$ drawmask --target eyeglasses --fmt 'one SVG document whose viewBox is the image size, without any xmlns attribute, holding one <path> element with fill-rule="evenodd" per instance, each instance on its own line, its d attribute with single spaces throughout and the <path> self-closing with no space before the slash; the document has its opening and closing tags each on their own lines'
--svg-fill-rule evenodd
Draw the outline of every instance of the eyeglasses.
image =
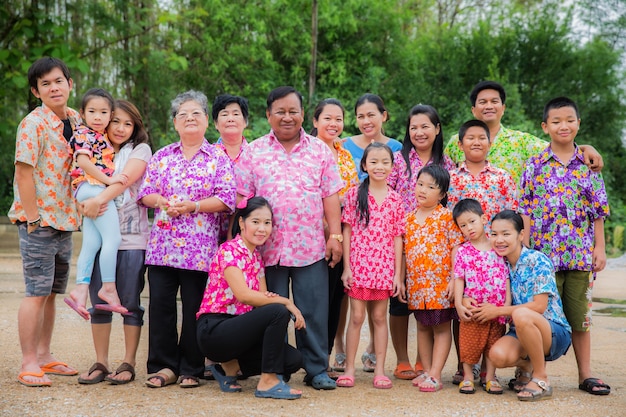
<svg viewBox="0 0 626 417">
<path fill-rule="evenodd" d="M 299 115 L 300 115 L 300 111 L 288 111 L 290 112 L 282 111 L 282 110 L 274 113 L 275 116 L 282 118 L 286 117 L 288 115 L 291 117 L 295 117 Z"/>
<path fill-rule="evenodd" d="M 184 120 L 188 118 L 188 117 L 192 117 L 193 119 L 197 119 L 205 115 L 204 111 L 196 110 L 189 114 L 184 112 L 178 113 L 175 115 L 176 119 L 180 120 Z"/>
</svg>

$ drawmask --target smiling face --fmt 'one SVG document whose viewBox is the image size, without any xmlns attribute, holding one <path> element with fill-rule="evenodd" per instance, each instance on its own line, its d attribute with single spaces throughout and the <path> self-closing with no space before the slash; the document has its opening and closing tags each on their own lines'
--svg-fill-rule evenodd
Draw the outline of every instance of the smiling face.
<svg viewBox="0 0 626 417">
<path fill-rule="evenodd" d="M 122 144 L 126 142 L 131 136 L 134 130 L 134 122 L 131 116 L 125 111 L 119 108 L 114 111 L 112 119 L 107 128 L 107 135 L 115 150 L 117 152 Z"/>
<path fill-rule="evenodd" d="M 546 122 L 542 122 L 543 131 L 550 136 L 552 142 L 558 145 L 565 146 L 572 145 L 580 127 L 580 119 L 578 119 L 575 109 L 569 106 L 557 108 L 549 110 L 547 120 Z"/>
<path fill-rule="evenodd" d="M 239 218 L 240 234 L 245 244 L 252 250 L 257 246 L 263 245 L 270 235 L 272 230 L 272 214 L 270 210 L 267 206 L 263 206 L 252 211 L 246 219 Z"/>
<path fill-rule="evenodd" d="M 409 125 L 409 135 L 411 142 L 416 150 L 423 152 L 431 151 L 436 137 L 439 133 L 440 129 L 439 125 L 435 126 L 427 115 L 423 113 L 417 114 L 411 117 Z"/>
<path fill-rule="evenodd" d="M 240 138 L 243 136 L 243 132 L 247 124 L 240 107 L 238 103 L 230 103 L 223 109 L 219 111 L 217 119 L 215 121 L 215 127 L 222 137 L 227 137 Z"/>
<path fill-rule="evenodd" d="M 41 100 L 43 104 L 51 109 L 56 113 L 60 111 L 63 113 L 73 86 L 73 82 L 71 78 L 68 80 L 65 76 L 60 68 L 53 68 L 52 70 L 37 80 L 37 89 L 31 88 L 33 95 Z"/>
<path fill-rule="evenodd" d="M 480 215 L 470 211 L 465 211 L 457 217 L 456 222 L 465 239 L 471 241 L 475 241 L 481 238 L 485 233 L 485 226 L 487 223 L 487 219 L 485 215 Z"/>
<path fill-rule="evenodd" d="M 103 133 L 109 124 L 112 116 L 112 110 L 109 101 L 102 97 L 93 96 L 86 104 L 81 116 L 83 119 L 85 124 L 92 129 L 98 132 Z"/>
<path fill-rule="evenodd" d="M 393 167 L 392 156 L 388 150 L 384 148 L 375 148 L 369 150 L 367 154 L 362 161 L 362 170 L 368 173 L 371 181 L 386 181 Z"/>
<path fill-rule="evenodd" d="M 314 126 L 317 130 L 317 137 L 328 143 L 331 143 L 339 137 L 343 131 L 344 125 L 344 113 L 341 107 L 334 104 L 326 104 L 323 109 L 318 118 L 313 120 Z"/>
<path fill-rule="evenodd" d="M 495 219 L 491 225 L 491 240 L 494 250 L 498 255 L 507 258 L 513 265 L 517 260 L 521 252 L 523 237 L 523 230 L 519 233 L 511 220 L 503 219 Z"/>
<path fill-rule="evenodd" d="M 472 108 L 472 112 L 475 118 L 482 121 L 491 126 L 500 124 L 502 118 L 506 107 L 502 102 L 499 92 L 496 90 L 486 89 L 478 93 L 475 104 Z"/>
<path fill-rule="evenodd" d="M 185 137 L 204 137 L 209 121 L 208 116 L 204 111 L 201 104 L 194 100 L 190 100 L 181 104 L 174 119 L 174 127 L 181 137 L 181 139 Z"/>
<path fill-rule="evenodd" d="M 427 209 L 436 207 L 445 196 L 445 194 L 437 184 L 434 178 L 429 173 L 420 173 L 416 183 L 415 192 L 416 198 L 420 207 Z"/>
<path fill-rule="evenodd" d="M 477 126 L 473 126 L 468 128 L 463 138 L 459 144 L 465 155 L 466 161 L 477 163 L 485 161 L 490 148 L 490 141 L 484 128 Z"/>
<path fill-rule="evenodd" d="M 387 120 L 387 111 L 381 113 L 376 104 L 371 102 L 365 102 L 356 109 L 356 114 L 357 124 L 360 131 L 367 139 L 374 140 L 381 135 L 383 123 Z"/>
<path fill-rule="evenodd" d="M 269 123 L 277 139 L 282 142 L 287 142 L 299 139 L 300 131 L 303 121 L 303 111 L 301 103 L 298 96 L 294 93 L 290 93 L 283 97 L 275 100 L 271 105 L 271 109 L 266 111 L 266 115 Z"/>
</svg>

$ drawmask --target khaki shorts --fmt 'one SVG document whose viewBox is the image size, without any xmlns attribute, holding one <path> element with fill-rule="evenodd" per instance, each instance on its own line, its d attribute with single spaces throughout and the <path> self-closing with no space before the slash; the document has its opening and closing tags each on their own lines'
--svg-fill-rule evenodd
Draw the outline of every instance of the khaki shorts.
<svg viewBox="0 0 626 417">
<path fill-rule="evenodd" d="M 593 273 L 589 271 L 566 270 L 556 272 L 556 280 L 557 286 L 562 302 L 565 315 L 573 331 L 589 331 L 592 323 L 591 309 L 592 303 Z"/>
</svg>

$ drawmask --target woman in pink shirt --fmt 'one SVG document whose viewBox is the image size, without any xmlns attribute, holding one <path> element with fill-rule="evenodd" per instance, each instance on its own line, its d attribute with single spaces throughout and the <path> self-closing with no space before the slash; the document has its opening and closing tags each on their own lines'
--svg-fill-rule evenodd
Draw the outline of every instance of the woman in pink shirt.
<svg viewBox="0 0 626 417">
<path fill-rule="evenodd" d="M 233 229 L 234 238 L 221 245 L 210 265 L 209 278 L 201 305 L 197 315 L 197 336 L 201 351 L 208 358 L 222 365 L 211 365 L 212 374 L 218 381 L 223 392 L 239 392 L 243 389 L 237 382 L 237 373 L 240 369 L 244 376 L 261 374 L 254 396 L 261 398 L 296 399 L 301 397 L 301 391 L 293 389 L 286 384 L 290 375 L 300 369 L 302 362 L 301 353 L 284 341 L 291 316 L 296 329 L 305 330 L 305 321 L 300 311 L 290 299 L 267 291 L 263 262 L 256 246 L 264 244 L 272 230 L 272 210 L 264 197 L 253 197 L 239 202 Z"/>
</svg>

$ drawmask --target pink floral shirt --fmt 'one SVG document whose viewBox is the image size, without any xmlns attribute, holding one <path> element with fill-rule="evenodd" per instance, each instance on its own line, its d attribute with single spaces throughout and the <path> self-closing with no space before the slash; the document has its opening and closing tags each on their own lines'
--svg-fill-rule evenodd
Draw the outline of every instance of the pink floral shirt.
<svg viewBox="0 0 626 417">
<path fill-rule="evenodd" d="M 366 228 L 359 220 L 359 216 L 356 211 L 358 186 L 354 186 L 346 193 L 342 218 L 342 222 L 350 225 L 352 229 L 350 244 L 350 266 L 352 273 L 355 287 L 362 288 L 384 290 L 392 290 L 395 270 L 395 260 L 394 237 L 404 235 L 405 225 L 405 215 L 400 195 L 390 188 L 383 202 L 379 206 L 372 194 L 368 194 L 369 222 Z"/>
<path fill-rule="evenodd" d="M 169 200 L 181 201 L 186 200 L 197 201 L 211 197 L 215 197 L 222 201 L 230 210 L 234 210 L 236 193 L 231 162 L 225 153 L 211 145 L 206 140 L 193 158 L 189 162 L 183 154 L 180 142 L 167 145 L 156 152 L 149 162 L 144 179 L 137 198 L 139 200 L 148 194 L 157 193 Z M 152 228 L 146 253 L 145 264 L 208 272 L 209 264 L 217 248 L 220 225 L 220 213 L 201 212 L 196 214 L 189 213 L 170 219 L 171 229 L 161 228 L 155 223 Z M 161 210 L 155 208 L 155 219 Z"/>
<path fill-rule="evenodd" d="M 455 256 L 454 274 L 455 278 L 465 282 L 464 296 L 475 299 L 477 303 L 489 303 L 498 306 L 503 306 L 506 300 L 506 285 L 509 278 L 509 271 L 504 258 L 497 255 L 493 249 L 482 251 L 478 249 L 470 242 L 465 242 L 458 249 Z M 506 317 L 499 317 L 498 321 L 504 325 L 507 321 Z"/>
<path fill-rule="evenodd" d="M 301 129 L 299 143 L 288 153 L 272 132 L 251 142 L 235 167 L 235 174 L 238 192 L 245 195 L 250 193 L 265 197 L 272 207 L 274 226 L 269 239 L 260 249 L 266 266 L 280 265 L 290 267 L 301 267 L 310 265 L 324 258 L 326 245 L 324 234 L 323 217 L 324 219 L 323 199 L 340 191 L 343 186 L 335 160 L 328 146 L 318 138 L 308 135 Z"/>
<path fill-rule="evenodd" d="M 491 220 L 493 216 L 503 210 L 507 209 L 516 210 L 518 206 L 517 197 L 517 189 L 514 181 L 511 175 L 505 170 L 494 167 L 487 162 L 485 167 L 476 177 L 468 170 L 464 161 L 462 161 L 456 170 L 451 172 L 450 184 L 448 194 L 448 207 L 452 210 L 455 205 L 462 199 L 471 198 L 476 200 L 480 203 L 485 214 L 488 220 L 487 233 L 490 229 Z"/>
<path fill-rule="evenodd" d="M 63 121 L 50 109 L 43 105 L 36 108 L 22 120 L 18 128 L 16 138 L 15 161 L 29 165 L 33 167 L 33 179 L 35 184 L 36 202 L 41 221 L 41 226 L 50 227 L 62 231 L 75 231 L 79 229 L 80 219 L 74 199 L 71 192 L 71 184 L 70 170 L 72 162 L 72 153 L 71 148 L 63 135 Z M 15 179 L 13 185 L 13 193 L 14 199 L 8 215 L 12 223 L 28 221 Z M 74 125 L 81 119 L 74 109 L 67 108 L 68 116 Z"/>
<path fill-rule="evenodd" d="M 220 224 L 219 243 L 225 242 L 228 232 L 228 228 L 230 223 L 231 213 L 227 212 L 220 212 Z M 241 146 L 239 152 L 235 158 L 231 158 L 229 157 L 234 167 L 237 164 L 241 156 L 244 152 L 248 145 L 248 143 L 243 136 Z M 221 136 L 214 146 L 222 150 L 225 154 L 229 155 L 228 154 L 224 145 L 223 144 Z"/>
<path fill-rule="evenodd" d="M 253 306 L 242 303 L 236 299 L 224 275 L 224 271 L 229 267 L 234 267 L 241 270 L 247 285 L 251 290 L 259 291 L 259 281 L 264 278 L 264 269 L 262 260 L 258 250 L 251 252 L 238 234 L 236 237 L 222 244 L 213 258 L 210 265 L 207 284 L 199 310 L 196 315 L 197 318 L 206 313 L 222 313 L 234 315 L 244 314 L 252 310 Z"/>
<path fill-rule="evenodd" d="M 392 170 L 387 181 L 392 188 L 401 195 L 404 207 L 406 213 L 409 213 L 417 208 L 417 201 L 415 195 L 415 189 L 417 181 L 417 175 L 422 168 L 433 163 L 432 159 L 424 163 L 420 158 L 415 149 L 411 149 L 409 153 L 409 160 L 411 167 L 411 178 L 408 177 L 406 162 L 401 152 L 394 153 L 394 162 Z M 455 170 L 456 166 L 452 160 L 446 155 L 444 155 L 441 162 L 442 167 L 449 171 Z"/>
</svg>

